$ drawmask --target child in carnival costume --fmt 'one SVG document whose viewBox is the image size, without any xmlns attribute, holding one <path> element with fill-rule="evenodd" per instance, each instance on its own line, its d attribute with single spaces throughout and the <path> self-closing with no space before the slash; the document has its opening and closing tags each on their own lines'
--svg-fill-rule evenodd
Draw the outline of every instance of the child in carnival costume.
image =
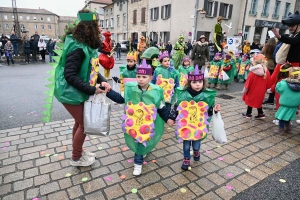
<svg viewBox="0 0 300 200">
<path fill-rule="evenodd" d="M 159 64 L 158 57 L 159 53 L 159 49 L 155 47 L 151 47 L 147 48 L 141 56 L 142 59 L 146 59 L 147 64 L 151 66 L 153 71 L 152 71 L 154 74 L 154 71 Z"/>
<path fill-rule="evenodd" d="M 134 160 L 134 168 L 133 175 L 140 175 L 142 171 L 143 160 L 145 155 L 151 151 L 157 144 L 161 138 L 164 132 L 164 121 L 173 126 L 172 120 L 168 120 L 169 112 L 165 106 L 163 94 L 163 90 L 158 86 L 150 83 L 152 79 L 152 68 L 146 64 L 146 60 L 144 58 L 141 66 L 136 68 L 136 74 L 137 82 L 127 82 L 125 85 L 124 98 L 118 93 L 111 89 L 106 96 L 117 103 L 125 103 L 125 112 L 122 118 L 123 122 L 122 127 L 127 146 L 135 153 Z"/>
<path fill-rule="evenodd" d="M 172 66 L 170 64 L 170 60 L 169 56 L 168 51 L 159 54 L 159 58 L 160 64 L 155 70 L 153 75 L 152 84 L 156 84 L 162 88 L 164 92 L 164 99 L 166 103 L 166 106 L 169 111 L 171 110 L 171 107 L 175 100 L 175 90 L 179 85 L 179 74 L 177 70 Z"/>
<path fill-rule="evenodd" d="M 179 142 L 183 142 L 183 149 L 184 159 L 181 168 L 184 170 L 188 170 L 190 166 L 190 147 L 192 146 L 193 149 L 194 161 L 200 161 L 200 151 L 201 141 L 204 140 L 209 132 L 209 123 L 214 110 L 216 112 L 220 111 L 220 104 L 215 105 L 216 91 L 211 90 L 206 88 L 206 82 L 204 79 L 204 74 L 199 71 L 198 65 L 196 65 L 194 72 L 188 74 L 188 82 L 185 87 L 181 87 L 177 88 L 177 101 L 172 110 L 169 117 L 172 120 L 176 120 L 177 127 L 176 136 Z"/>
<path fill-rule="evenodd" d="M 227 90 L 228 89 L 228 85 L 232 82 L 234 77 L 235 65 L 232 61 L 232 59 L 230 55 L 228 54 L 226 54 L 225 57 L 221 63 L 221 68 L 219 74 L 219 81 L 218 79 L 219 84 L 216 88 L 217 90 L 222 89 L 222 85 L 225 85 L 225 88 L 223 89 Z M 229 78 L 228 80 L 223 80 L 223 73 L 225 72 Z"/>
<path fill-rule="evenodd" d="M 182 65 L 179 66 L 178 70 L 180 77 L 180 87 L 185 86 L 187 82 L 188 74 L 189 73 L 193 71 L 194 71 L 194 67 L 189 64 L 191 64 L 190 59 L 188 56 L 186 57 L 184 57 L 182 61 Z"/>
<path fill-rule="evenodd" d="M 238 66 L 237 64 L 237 72 L 235 80 L 237 82 L 239 82 L 240 79 L 243 79 L 244 81 L 245 82 L 249 73 L 250 65 L 251 67 L 251 62 L 248 58 L 248 55 L 246 54 L 245 53 L 242 57 L 241 61 L 240 62 Z"/>
<path fill-rule="evenodd" d="M 182 60 L 186 55 L 184 52 L 184 50 L 188 48 L 185 42 L 184 41 L 184 37 L 181 35 L 180 35 L 177 42 L 176 42 L 174 46 L 174 50 L 176 50 L 176 52 L 172 57 L 172 58 L 174 61 L 174 66 L 177 70 Z"/>
<path fill-rule="evenodd" d="M 208 83 L 207 87 L 210 88 L 211 84 L 214 84 L 213 88 L 216 88 L 218 83 L 219 72 L 221 67 L 222 54 L 218 52 L 218 53 L 215 54 L 214 58 L 210 63 L 209 70 L 209 74 Z"/>
<path fill-rule="evenodd" d="M 134 52 L 128 52 L 127 57 L 126 55 L 127 65 L 125 66 L 120 66 L 120 78 L 116 77 L 112 77 L 113 79 L 116 83 L 120 83 L 121 85 L 120 91 L 121 93 L 124 92 L 124 87 L 127 81 L 128 82 L 132 82 L 136 81 L 136 57 Z"/>
<path fill-rule="evenodd" d="M 103 35 L 105 38 L 101 45 L 100 51 L 101 53 L 99 56 L 99 63 L 103 66 L 104 70 L 104 77 L 107 79 L 111 79 L 110 76 L 110 70 L 114 67 L 114 63 L 115 61 L 113 56 L 110 56 L 111 52 L 111 51 L 113 48 L 113 44 L 111 40 L 111 34 L 108 30 L 107 32 L 104 32 Z"/>
</svg>

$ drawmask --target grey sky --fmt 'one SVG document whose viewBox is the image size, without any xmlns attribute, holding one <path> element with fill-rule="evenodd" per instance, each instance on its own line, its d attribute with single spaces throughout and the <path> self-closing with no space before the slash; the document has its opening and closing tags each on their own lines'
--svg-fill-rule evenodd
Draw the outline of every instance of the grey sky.
<svg viewBox="0 0 300 200">
<path fill-rule="evenodd" d="M 83 8 L 84 4 L 84 0 L 16 0 L 17 7 L 22 8 L 31 8 L 35 9 L 42 8 L 46 9 L 60 16 L 76 16 L 78 11 L 79 10 Z M 12 7 L 12 1 L 10 0 L 1 0 L 1 2 L 0 6 L 5 7 Z"/>
</svg>

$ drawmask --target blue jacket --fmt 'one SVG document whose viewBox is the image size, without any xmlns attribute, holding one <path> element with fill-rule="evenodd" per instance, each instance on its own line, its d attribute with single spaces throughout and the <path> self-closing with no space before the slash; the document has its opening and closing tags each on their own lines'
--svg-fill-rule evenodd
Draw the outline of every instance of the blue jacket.
<svg viewBox="0 0 300 200">
<path fill-rule="evenodd" d="M 26 54 L 30 54 L 30 43 L 28 42 L 26 43 L 25 41 L 23 44 L 24 53 Z"/>
<path fill-rule="evenodd" d="M 10 40 L 12 44 L 18 44 L 19 39 L 17 35 L 14 34 L 10 36 Z"/>
<path fill-rule="evenodd" d="M 277 64 L 276 61 L 276 54 L 282 45 L 284 43 L 280 42 L 275 48 L 273 54 L 273 59 L 275 63 L 276 64 Z"/>
</svg>

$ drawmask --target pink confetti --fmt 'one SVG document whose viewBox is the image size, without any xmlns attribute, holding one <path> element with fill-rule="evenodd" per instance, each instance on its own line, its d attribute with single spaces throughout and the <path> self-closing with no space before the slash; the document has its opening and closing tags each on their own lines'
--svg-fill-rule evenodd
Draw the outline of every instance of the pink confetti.
<svg viewBox="0 0 300 200">
<path fill-rule="evenodd" d="M 34 116 L 38 116 L 36 113 Z"/>
<path fill-rule="evenodd" d="M 208 150 L 206 150 L 206 153 L 209 154 L 211 152 Z"/>
<path fill-rule="evenodd" d="M 218 160 L 222 161 L 224 159 L 221 157 L 219 157 Z"/>
<path fill-rule="evenodd" d="M 143 163 L 144 165 L 148 163 L 146 162 L 145 160 Z"/>
<path fill-rule="evenodd" d="M 6 147 L 2 147 L 2 150 L 6 150 L 8 148 Z"/>
<path fill-rule="evenodd" d="M 5 145 L 9 145 L 10 143 L 9 142 L 5 142 Z"/>
<path fill-rule="evenodd" d="M 233 186 L 228 185 L 225 187 L 230 190 L 234 189 L 231 187 Z"/>
<path fill-rule="evenodd" d="M 34 198 L 31 200 L 39 200 L 39 198 Z"/>
<path fill-rule="evenodd" d="M 132 163 L 133 162 L 130 158 L 128 161 L 128 163 Z"/>
<path fill-rule="evenodd" d="M 106 177 L 106 179 L 105 177 L 106 181 L 111 181 L 111 177 Z"/>
<path fill-rule="evenodd" d="M 87 136 L 85 139 L 86 141 L 90 139 L 88 138 Z"/>
<path fill-rule="evenodd" d="M 227 173 L 228 178 L 229 177 L 232 177 L 232 174 L 231 173 Z"/>
</svg>

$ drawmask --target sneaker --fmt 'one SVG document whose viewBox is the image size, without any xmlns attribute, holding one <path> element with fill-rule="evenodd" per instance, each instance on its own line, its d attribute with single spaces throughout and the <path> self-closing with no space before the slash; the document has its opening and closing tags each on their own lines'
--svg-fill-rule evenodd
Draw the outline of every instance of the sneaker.
<svg viewBox="0 0 300 200">
<path fill-rule="evenodd" d="M 188 169 L 190 166 L 190 159 L 186 158 L 185 157 L 181 167 L 183 170 L 188 170 Z"/>
<path fill-rule="evenodd" d="M 194 151 L 193 153 L 194 157 L 194 161 L 199 161 L 200 159 L 200 152 L 198 151 Z"/>
<path fill-rule="evenodd" d="M 140 175 L 142 171 L 142 165 L 134 164 L 134 168 L 133 175 L 136 176 Z"/>
<path fill-rule="evenodd" d="M 273 120 L 273 123 L 278 126 L 279 124 L 279 120 L 275 119 L 277 120 Z"/>
<path fill-rule="evenodd" d="M 296 120 L 296 123 L 299 124 L 300 124 L 300 120 Z"/>
<path fill-rule="evenodd" d="M 77 161 L 73 161 L 71 158 L 70 165 L 73 166 L 88 166 L 92 165 L 95 161 L 95 158 L 84 156 L 83 156 Z"/>
<path fill-rule="evenodd" d="M 96 154 L 85 150 L 86 151 L 82 151 L 82 155 L 84 156 L 91 157 L 96 157 Z"/>
<path fill-rule="evenodd" d="M 252 118 L 252 116 L 253 115 L 244 113 L 241 115 L 245 118 Z"/>
<path fill-rule="evenodd" d="M 265 118 L 265 114 L 257 114 L 259 115 L 255 116 L 255 119 L 264 119 Z"/>
</svg>

